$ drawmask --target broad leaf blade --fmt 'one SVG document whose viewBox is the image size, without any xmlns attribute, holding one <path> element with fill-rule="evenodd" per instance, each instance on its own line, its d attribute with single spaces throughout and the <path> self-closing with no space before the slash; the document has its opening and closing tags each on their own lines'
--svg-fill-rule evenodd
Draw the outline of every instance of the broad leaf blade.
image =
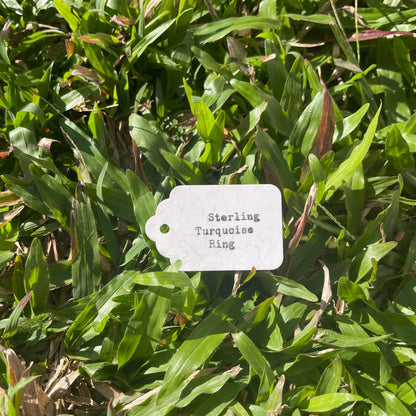
<svg viewBox="0 0 416 416">
<path fill-rule="evenodd" d="M 136 368 L 145 362 L 154 352 L 160 339 L 164 322 L 168 313 L 170 304 L 170 296 L 173 290 L 162 286 L 150 288 L 145 291 L 138 304 L 133 315 L 130 319 L 125 331 L 117 352 L 117 358 L 119 369 L 130 363 Z"/>
<path fill-rule="evenodd" d="M 381 105 L 376 114 L 372 120 L 367 130 L 361 143 L 354 148 L 350 156 L 333 172 L 329 175 L 326 184 L 326 193 L 324 197 L 325 199 L 329 199 L 333 194 L 342 184 L 350 179 L 363 160 L 369 149 L 375 133 L 379 116 L 381 109 Z"/>
<path fill-rule="evenodd" d="M 42 311 L 46 308 L 46 303 L 49 292 L 49 275 L 46 261 L 44 257 L 41 244 L 39 240 L 35 238 L 32 243 L 25 267 L 24 277 L 25 285 L 25 289 L 27 293 L 33 290 L 33 295 L 30 301 L 33 310 L 36 314 Z"/>
<path fill-rule="evenodd" d="M 193 371 L 203 364 L 221 343 L 230 329 L 229 325 L 226 320 L 229 319 L 229 314 L 235 313 L 241 300 L 235 298 L 231 298 L 222 304 L 214 309 L 203 321 L 199 323 L 184 342 L 180 346 L 173 357 L 169 362 L 165 377 L 163 386 L 158 396 L 158 400 L 161 400 L 163 396 L 168 395 L 178 387 L 185 379 L 191 375 Z"/>
<path fill-rule="evenodd" d="M 101 279 L 101 269 L 98 250 L 98 239 L 94 215 L 89 201 L 84 188 L 78 187 L 78 197 L 74 199 L 71 214 L 71 243 L 72 265 L 73 290 L 74 298 L 78 299 L 96 292 L 99 286 Z"/>
<path fill-rule="evenodd" d="M 263 162 L 267 167 L 266 176 L 269 176 L 268 181 L 282 188 L 296 189 L 296 183 L 294 178 L 288 167 L 287 163 L 282 154 L 282 153 L 277 144 L 270 136 L 259 127 L 258 126 L 255 138 L 256 144 L 263 157 Z"/>
</svg>

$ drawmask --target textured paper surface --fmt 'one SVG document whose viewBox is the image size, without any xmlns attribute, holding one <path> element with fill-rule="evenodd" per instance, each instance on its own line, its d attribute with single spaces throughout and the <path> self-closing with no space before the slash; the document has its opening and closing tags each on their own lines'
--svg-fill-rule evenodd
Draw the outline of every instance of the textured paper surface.
<svg viewBox="0 0 416 416">
<path fill-rule="evenodd" d="M 283 260 L 283 252 L 281 195 L 279 189 L 272 185 L 190 185 L 176 187 L 172 191 L 169 198 L 161 202 L 157 208 L 156 215 L 148 220 L 145 230 L 148 237 L 155 241 L 158 252 L 172 261 L 182 260 L 181 271 L 250 270 L 254 267 L 258 270 L 270 270 L 279 267 Z"/>
</svg>

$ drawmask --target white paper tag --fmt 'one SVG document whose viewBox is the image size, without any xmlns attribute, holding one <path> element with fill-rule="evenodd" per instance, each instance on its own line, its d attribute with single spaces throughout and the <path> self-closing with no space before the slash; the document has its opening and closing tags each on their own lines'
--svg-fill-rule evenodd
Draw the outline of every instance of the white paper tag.
<svg viewBox="0 0 416 416">
<path fill-rule="evenodd" d="M 179 186 L 173 189 L 169 198 L 161 202 L 157 207 L 156 214 L 147 221 L 145 231 L 148 237 L 155 241 L 158 252 L 172 261 L 182 260 L 181 271 L 205 271 L 250 270 L 254 267 L 258 270 L 270 270 L 279 267 L 283 260 L 283 248 L 281 194 L 277 186 L 264 184 L 266 185 L 197 185 Z"/>
</svg>

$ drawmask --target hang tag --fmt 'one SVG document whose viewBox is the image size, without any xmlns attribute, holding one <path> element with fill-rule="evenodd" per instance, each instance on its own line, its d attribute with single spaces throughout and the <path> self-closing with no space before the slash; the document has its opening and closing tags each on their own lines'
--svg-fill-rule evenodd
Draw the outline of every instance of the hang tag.
<svg viewBox="0 0 416 416">
<path fill-rule="evenodd" d="M 179 186 L 173 189 L 169 198 L 161 202 L 157 207 L 156 214 L 147 221 L 145 229 L 147 236 L 155 242 L 158 252 L 172 261 L 182 260 L 181 271 L 207 271 L 250 270 L 254 267 L 258 270 L 271 270 L 280 266 L 283 260 L 282 214 L 280 190 L 273 185 L 264 185 L 197 185 Z"/>
</svg>

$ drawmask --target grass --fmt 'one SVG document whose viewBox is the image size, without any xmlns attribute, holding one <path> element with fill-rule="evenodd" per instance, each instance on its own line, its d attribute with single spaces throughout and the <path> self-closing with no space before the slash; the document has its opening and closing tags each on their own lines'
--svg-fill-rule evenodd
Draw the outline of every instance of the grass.
<svg viewBox="0 0 416 416">
<path fill-rule="evenodd" d="M 0 414 L 52 415 L 57 414 L 237 416 L 296 415 L 415 415 L 416 392 L 415 279 L 416 243 L 414 213 L 416 202 L 415 34 L 413 1 L 370 0 L 341 3 L 309 0 L 215 1 L 186 0 L 134 1 L 0 1 L 0 332 Z M 274 271 L 184 273 L 161 256 L 143 231 L 147 220 L 175 186 L 182 184 L 273 184 L 282 190 L 285 261 Z"/>
</svg>

